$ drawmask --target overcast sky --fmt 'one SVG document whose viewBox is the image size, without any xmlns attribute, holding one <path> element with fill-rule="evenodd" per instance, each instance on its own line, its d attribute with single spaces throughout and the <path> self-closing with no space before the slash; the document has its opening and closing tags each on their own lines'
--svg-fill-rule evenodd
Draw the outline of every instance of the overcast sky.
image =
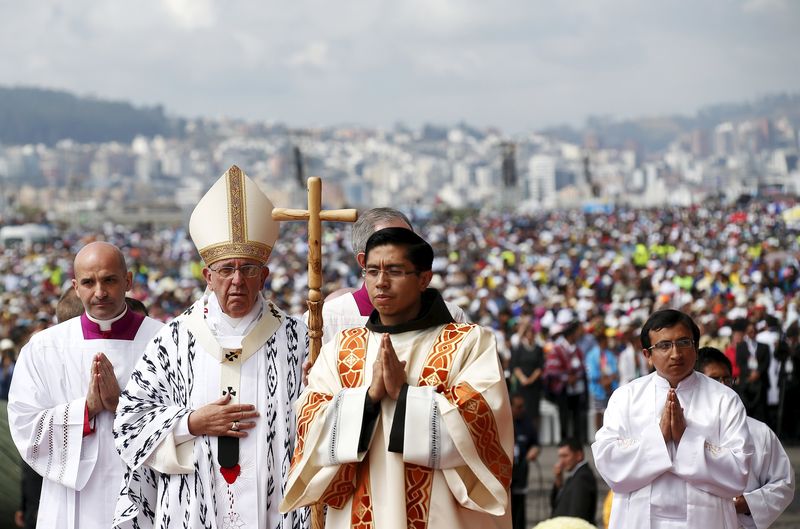
<svg viewBox="0 0 800 529">
<path fill-rule="evenodd" d="M 229 0 L 137 0 L 128 2 L 103 0 L 0 0 L 0 84 L 56 88 L 144 105 L 163 104 L 171 115 L 233 117 L 281 121 L 291 126 L 354 124 L 387 127 L 399 121 L 415 127 L 424 122 L 449 124 L 464 120 L 476 126 L 496 126 L 511 134 L 560 123 L 581 124 L 588 114 L 627 117 L 673 113 L 690 114 L 709 103 L 749 101 L 765 94 L 800 91 L 800 2 L 795 0 L 591 0 L 555 1 L 529 0 L 295 0 L 288 2 Z"/>
</svg>

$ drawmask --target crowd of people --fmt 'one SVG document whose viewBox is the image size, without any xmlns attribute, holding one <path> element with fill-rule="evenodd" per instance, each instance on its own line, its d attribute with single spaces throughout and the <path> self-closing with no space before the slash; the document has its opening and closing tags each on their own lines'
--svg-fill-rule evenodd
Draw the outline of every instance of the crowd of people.
<svg viewBox="0 0 800 529">
<path fill-rule="evenodd" d="M 780 213 L 792 204 L 754 201 L 744 206 L 699 206 L 684 209 L 652 210 L 618 209 L 609 214 L 560 211 L 524 216 L 495 213 L 473 216 L 447 212 L 411 217 L 413 228 L 431 242 L 435 253 L 432 286 L 441 289 L 444 299 L 462 308 L 470 321 L 495 329 L 500 353 L 512 376 L 511 354 L 539 346 L 548 350 L 558 344 L 553 331 L 571 323 L 580 323 L 580 348 L 585 356 L 587 407 L 591 399 L 594 413 L 601 412 L 604 392 L 599 371 L 618 371 L 609 388 L 628 381 L 646 368 L 635 355 L 637 330 L 652 311 L 665 306 L 682 310 L 693 316 L 701 327 L 704 343 L 724 350 L 742 339 L 734 321 L 751 320 L 760 339 L 774 352 L 781 341 L 790 346 L 778 349 L 785 356 L 796 348 L 800 275 L 798 234 L 785 226 Z M 72 258 L 79 247 L 99 238 L 121 247 L 133 272 L 133 289 L 128 295 L 145 303 L 154 318 L 165 322 L 179 313 L 203 292 L 202 262 L 184 229 L 134 229 L 109 224 L 91 235 L 65 230 L 59 239 L 29 247 L 5 247 L 0 255 L 0 335 L 5 349 L 19 350 L 30 334 L 52 324 L 59 295 L 72 276 Z M 275 249 L 265 290 L 289 314 L 305 312 L 307 270 L 305 229 L 301 223 L 285 223 Z M 352 257 L 349 225 L 334 223 L 325 226 L 322 244 L 324 273 L 323 294 L 361 284 L 360 269 Z M 795 373 L 784 362 L 782 371 L 773 366 L 767 377 L 783 377 L 783 393 L 771 391 L 766 397 L 775 414 L 782 394 L 796 389 Z M 511 384 L 531 385 L 547 394 L 546 376 L 533 381 L 512 377 Z M 536 391 L 529 391 L 528 411 L 536 409 Z M 798 432 L 781 430 L 780 435 L 797 440 Z"/>
<path fill-rule="evenodd" d="M 736 205 L 699 205 L 691 208 L 660 210 L 615 209 L 612 213 L 557 211 L 525 216 L 500 213 L 477 215 L 447 212 L 410 216 L 411 227 L 433 246 L 429 285 L 440 291 L 451 315 L 457 306 L 464 314 L 454 320 L 474 322 L 493 333 L 512 400 L 515 424 L 522 415 L 531 419 L 532 432 L 526 435 L 525 455 L 534 458 L 543 398 L 558 409 L 558 428 L 568 466 L 558 472 L 583 466 L 575 455 L 603 425 L 603 417 L 613 390 L 655 369 L 642 350 L 641 328 L 650 315 L 662 308 L 676 309 L 690 316 L 700 327 L 699 347 L 712 346 L 724 352 L 733 365 L 732 381 L 749 414 L 766 422 L 786 444 L 800 441 L 799 409 L 789 405 L 800 390 L 800 341 L 799 337 L 800 235 L 785 225 L 780 213 L 792 203 L 754 201 Z M 73 259 L 79 249 L 99 239 L 119 247 L 131 273 L 130 298 L 143 302 L 153 319 L 168 322 L 203 296 L 210 273 L 184 229 L 146 229 L 107 225 L 92 235 L 64 230 L 60 238 L 26 247 L 11 246 L 0 253 L 0 333 L 2 353 L 0 388 L 6 398 L 17 354 L 33 334 L 54 324 L 56 305 L 62 293 L 72 287 Z M 301 315 L 305 310 L 308 252 L 303 225 L 292 223 L 281 227 L 281 235 L 273 249 L 264 289 L 273 303 L 290 314 Z M 344 223 L 325 226 L 322 244 L 324 294 L 362 285 L 362 271 L 353 259 L 350 230 Z M 373 279 L 381 281 L 384 272 L 378 271 Z"/>
</svg>

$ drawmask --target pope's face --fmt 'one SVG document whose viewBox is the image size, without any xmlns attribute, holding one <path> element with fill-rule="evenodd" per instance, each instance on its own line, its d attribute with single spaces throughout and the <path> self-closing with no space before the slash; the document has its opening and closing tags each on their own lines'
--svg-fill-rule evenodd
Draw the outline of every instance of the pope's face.
<svg viewBox="0 0 800 529">
<path fill-rule="evenodd" d="M 653 349 L 643 349 L 643 353 L 652 363 L 657 373 L 668 381 L 672 387 L 676 387 L 678 383 L 692 373 L 697 357 L 696 345 L 694 344 L 692 332 L 682 322 L 671 327 L 649 331 L 649 336 Z M 687 347 L 678 347 L 675 342 L 683 339 L 687 339 L 693 342 Z M 658 343 L 672 342 L 672 346 L 666 351 L 659 350 Z"/>
<path fill-rule="evenodd" d="M 203 269 L 203 274 L 209 287 L 214 293 L 224 313 L 229 316 L 235 318 L 243 317 L 251 311 L 269 273 L 269 269 L 253 259 L 237 259 L 221 260 Z M 253 266 L 258 269 L 253 277 L 248 277 L 247 269 L 255 270 Z M 231 274 L 225 273 L 230 268 L 234 269 Z"/>
</svg>

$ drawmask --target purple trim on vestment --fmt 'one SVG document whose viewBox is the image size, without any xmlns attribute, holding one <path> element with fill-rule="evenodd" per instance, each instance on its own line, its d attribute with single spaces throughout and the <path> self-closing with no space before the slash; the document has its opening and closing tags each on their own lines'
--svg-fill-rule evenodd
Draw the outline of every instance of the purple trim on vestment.
<svg viewBox="0 0 800 529">
<path fill-rule="evenodd" d="M 88 340 L 97 339 L 104 339 L 125 340 L 130 341 L 134 339 L 145 316 L 128 309 L 125 315 L 117 321 L 113 322 L 109 331 L 102 331 L 99 325 L 88 318 L 85 313 L 80 316 L 81 320 L 81 325 L 84 339 Z"/>
<path fill-rule="evenodd" d="M 369 298 L 365 283 L 360 289 L 352 293 L 358 308 L 361 316 L 369 316 L 374 308 Z"/>
</svg>

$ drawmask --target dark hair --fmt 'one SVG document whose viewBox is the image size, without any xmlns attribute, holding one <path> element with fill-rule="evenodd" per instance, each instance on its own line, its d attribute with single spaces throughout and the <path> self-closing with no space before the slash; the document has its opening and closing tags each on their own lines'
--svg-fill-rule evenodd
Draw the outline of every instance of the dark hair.
<svg viewBox="0 0 800 529">
<path fill-rule="evenodd" d="M 730 374 L 732 371 L 732 363 L 720 350 L 714 347 L 701 347 L 698 351 L 695 367 L 695 371 L 703 372 L 706 366 L 713 364 L 721 364 L 725 366 Z"/>
<path fill-rule="evenodd" d="M 433 249 L 427 242 L 414 232 L 404 228 L 385 228 L 374 233 L 370 236 L 366 244 L 365 251 L 365 263 L 372 248 L 388 245 L 403 246 L 406 250 L 406 257 L 414 266 L 417 271 L 430 271 L 432 267 L 433 257 Z"/>
<path fill-rule="evenodd" d="M 560 440 L 558 447 L 565 447 L 563 446 L 569 447 L 571 451 L 576 452 L 583 452 L 583 445 L 576 439 L 571 437 L 567 437 Z"/>
<path fill-rule="evenodd" d="M 371 235 L 375 230 L 375 226 L 382 222 L 402 221 L 408 225 L 408 229 L 413 230 L 411 222 L 405 214 L 398 210 L 386 207 L 368 209 L 361 214 L 353 225 L 351 238 L 352 248 L 355 255 L 365 251 L 367 241 Z"/>
<path fill-rule="evenodd" d="M 732 331 L 745 332 L 748 326 L 748 320 L 745 318 L 737 318 L 731 323 L 731 327 Z"/>
<path fill-rule="evenodd" d="M 125 301 L 129 309 L 135 312 L 139 313 L 145 316 L 149 316 L 149 312 L 147 308 L 143 302 L 135 298 L 127 297 L 126 295 Z"/>
<path fill-rule="evenodd" d="M 798 325 L 798 321 L 794 321 L 787 329 L 785 333 L 786 338 L 794 338 L 800 335 L 800 326 Z"/>
<path fill-rule="evenodd" d="M 643 348 L 648 349 L 652 346 L 649 335 L 650 330 L 657 331 L 667 328 L 671 328 L 679 324 L 682 324 L 691 331 L 695 345 L 699 342 L 700 334 L 699 328 L 690 316 L 680 311 L 672 309 L 665 309 L 654 312 L 643 325 L 640 336 Z"/>
</svg>

